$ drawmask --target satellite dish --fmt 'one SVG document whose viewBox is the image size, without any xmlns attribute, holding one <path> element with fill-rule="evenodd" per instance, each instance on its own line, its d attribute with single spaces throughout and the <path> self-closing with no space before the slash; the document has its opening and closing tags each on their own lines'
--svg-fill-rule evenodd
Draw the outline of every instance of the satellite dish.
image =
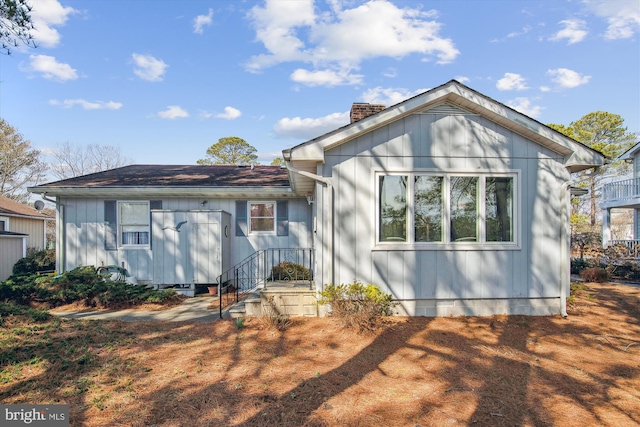
<svg viewBox="0 0 640 427">
<path fill-rule="evenodd" d="M 34 208 L 39 211 L 41 211 L 45 206 L 44 202 L 42 200 L 38 200 L 34 202 Z"/>
</svg>

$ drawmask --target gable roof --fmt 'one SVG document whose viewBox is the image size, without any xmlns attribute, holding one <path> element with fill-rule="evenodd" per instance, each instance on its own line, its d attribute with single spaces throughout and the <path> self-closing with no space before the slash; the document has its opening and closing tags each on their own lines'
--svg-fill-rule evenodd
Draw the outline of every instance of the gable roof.
<svg viewBox="0 0 640 427">
<path fill-rule="evenodd" d="M 640 141 L 638 141 L 631 147 L 623 153 L 618 156 L 617 159 L 622 160 L 629 160 L 633 159 L 635 154 L 640 150 Z"/>
<path fill-rule="evenodd" d="M 291 195 L 288 174 L 286 169 L 276 166 L 185 165 L 131 165 L 123 167 L 67 179 L 28 188 L 29 192 L 58 196 L 141 196 L 226 196 L 230 195 L 252 197 L 258 195 L 287 197 Z"/>
<path fill-rule="evenodd" d="M 422 113 L 455 114 L 455 110 L 476 114 L 496 123 L 563 156 L 565 165 L 570 171 L 574 172 L 604 164 L 604 155 L 525 115 L 462 84 L 454 79 L 442 85 L 406 100 L 370 116 L 288 149 L 283 150 L 283 156 L 293 167 L 316 174 L 316 164 L 324 161 L 324 153 L 376 129 L 415 113 Z M 299 184 L 307 184 L 308 178 L 297 176 L 293 176 L 294 188 L 300 188 Z"/>
<path fill-rule="evenodd" d="M 54 218 L 29 206 L 25 205 L 0 195 L 0 216 L 9 216 L 22 217 L 36 219 L 40 219 L 45 220 L 52 219 Z"/>
</svg>

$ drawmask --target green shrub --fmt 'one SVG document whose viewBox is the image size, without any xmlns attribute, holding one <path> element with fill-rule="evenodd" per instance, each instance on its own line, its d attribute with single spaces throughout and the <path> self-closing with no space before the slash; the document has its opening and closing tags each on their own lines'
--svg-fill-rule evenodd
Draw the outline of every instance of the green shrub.
<svg viewBox="0 0 640 427">
<path fill-rule="evenodd" d="M 593 267 L 582 270 L 580 275 L 585 282 L 596 282 L 600 283 L 605 282 L 609 279 L 609 273 L 604 268 L 598 267 Z"/>
<path fill-rule="evenodd" d="M 9 302 L 0 302 L 0 327 L 4 326 L 4 320 L 10 316 L 21 317 L 33 322 L 42 322 L 50 319 L 51 315 L 47 311 L 33 308 L 30 307 Z"/>
<path fill-rule="evenodd" d="M 289 281 L 290 280 L 310 280 L 310 273 L 308 269 L 302 265 L 297 263 L 291 262 L 283 262 L 273 267 L 272 266 L 271 274 L 268 279 L 272 281 L 283 280 Z"/>
<path fill-rule="evenodd" d="M 55 271 L 55 250 L 43 250 L 37 251 L 29 249 L 27 253 L 27 256 L 17 261 L 13 268 L 13 275 L 23 275 L 34 274 L 43 271 Z"/>
<path fill-rule="evenodd" d="M 365 285 L 357 280 L 350 284 L 332 285 L 325 286 L 324 290 L 320 292 L 320 297 L 319 304 L 326 304 L 330 305 L 331 311 L 331 315 L 339 318 L 346 327 L 355 328 L 362 332 L 375 330 L 379 325 L 381 317 L 395 315 L 395 308 L 398 304 L 393 302 L 392 295 L 382 292 L 378 286 L 370 284 Z"/>
<path fill-rule="evenodd" d="M 104 276 L 97 273 L 93 267 L 80 267 L 56 277 L 32 275 L 13 276 L 5 282 L 0 282 L 0 302 L 4 301 L 22 305 L 27 305 L 32 302 L 41 302 L 53 307 L 74 302 L 80 302 L 87 306 L 100 306 L 106 308 L 116 308 L 124 306 L 139 305 L 145 303 L 166 303 L 182 299 L 172 290 L 154 290 L 143 286 L 133 285 L 123 282 L 114 282 L 106 280 Z"/>
</svg>

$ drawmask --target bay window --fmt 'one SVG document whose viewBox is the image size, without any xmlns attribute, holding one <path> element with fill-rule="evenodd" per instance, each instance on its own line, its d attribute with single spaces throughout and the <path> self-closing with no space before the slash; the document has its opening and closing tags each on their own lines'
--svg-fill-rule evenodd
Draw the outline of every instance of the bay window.
<svg viewBox="0 0 640 427">
<path fill-rule="evenodd" d="M 384 243 L 404 243 L 427 247 L 439 244 L 492 244 L 501 243 L 515 245 L 516 241 L 515 225 L 516 211 L 516 173 L 459 173 L 414 172 L 410 173 L 386 174 L 378 174 L 378 241 Z"/>
</svg>

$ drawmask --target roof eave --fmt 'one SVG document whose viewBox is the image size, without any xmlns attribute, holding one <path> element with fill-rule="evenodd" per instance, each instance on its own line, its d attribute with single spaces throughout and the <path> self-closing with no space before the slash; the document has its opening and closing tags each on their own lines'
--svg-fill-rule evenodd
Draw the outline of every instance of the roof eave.
<svg viewBox="0 0 640 427">
<path fill-rule="evenodd" d="M 567 137 L 543 124 L 455 81 L 451 81 L 446 84 L 404 101 L 381 112 L 315 139 L 286 150 L 286 153 L 291 160 L 307 160 L 324 162 L 324 153 L 359 136 L 407 116 L 442 103 L 451 103 L 494 122 L 563 156 L 570 162 L 564 164 L 568 167 L 585 168 L 600 166 L 604 163 L 604 155 Z"/>
<path fill-rule="evenodd" d="M 26 190 L 32 193 L 55 197 L 110 197 L 114 198 L 133 197 L 206 197 L 217 198 L 272 197 L 286 198 L 297 197 L 292 191 L 290 187 L 183 187 L 157 186 L 129 187 L 120 186 L 116 187 L 30 187 Z"/>
</svg>

